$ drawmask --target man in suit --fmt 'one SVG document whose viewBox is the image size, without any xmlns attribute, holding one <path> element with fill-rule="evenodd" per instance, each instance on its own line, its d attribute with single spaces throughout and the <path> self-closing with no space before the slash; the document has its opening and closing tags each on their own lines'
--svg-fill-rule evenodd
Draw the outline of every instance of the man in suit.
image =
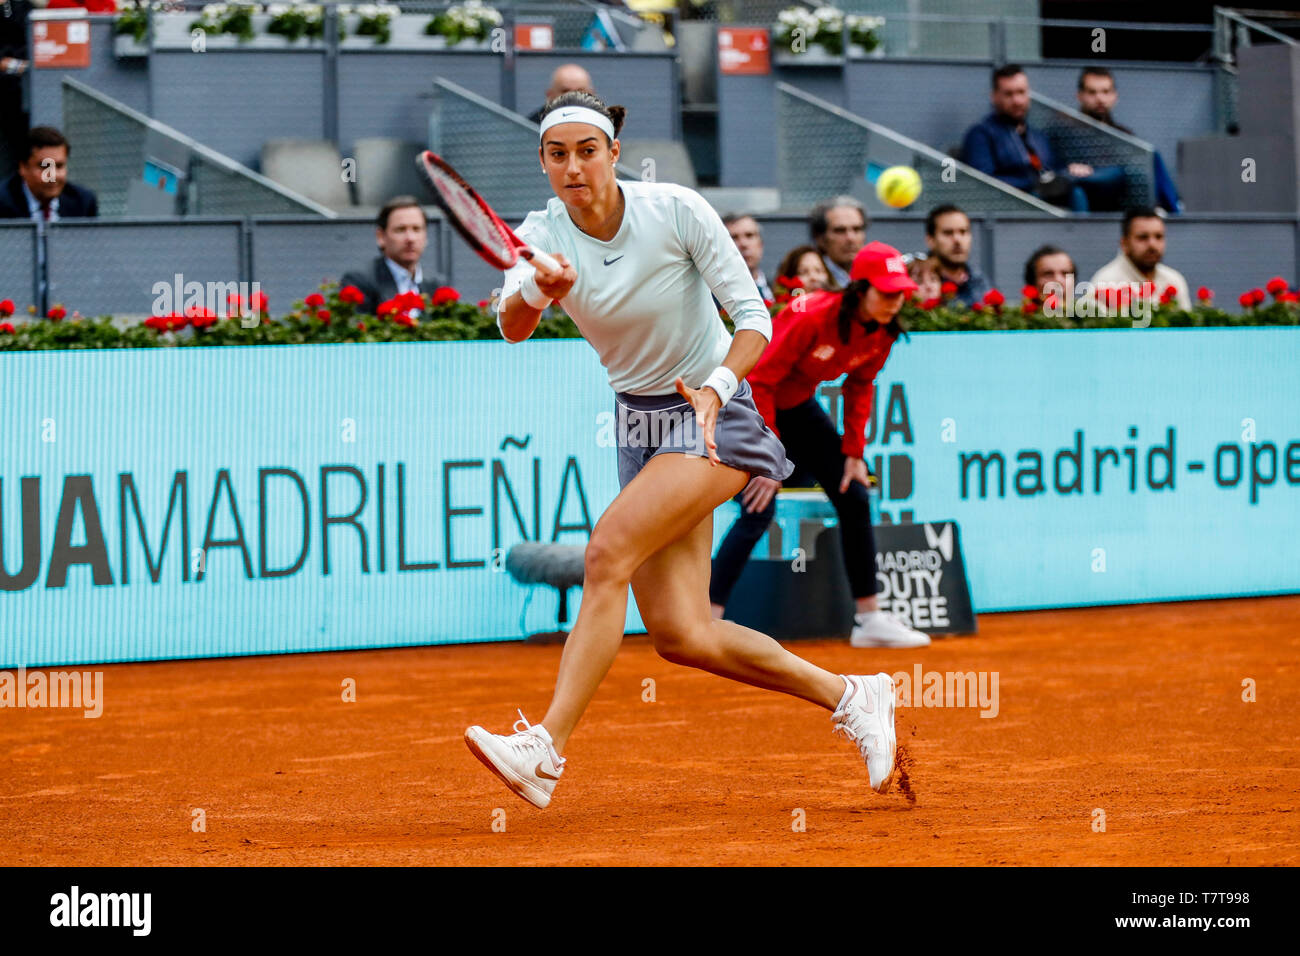
<svg viewBox="0 0 1300 956">
<path fill-rule="evenodd" d="M 357 309 L 361 312 L 374 315 L 380 304 L 404 292 L 416 291 L 430 295 L 445 282 L 441 275 L 432 274 L 425 278 L 420 262 L 427 246 L 427 218 L 423 208 L 415 197 L 407 195 L 391 198 L 381 209 L 376 220 L 376 240 L 380 253 L 368 268 L 348 272 L 342 277 L 341 286 L 355 285 L 366 297 Z"/>
<path fill-rule="evenodd" d="M 0 179 L 9 176 L 17 165 L 28 127 L 28 114 L 23 105 L 23 76 L 30 64 L 27 46 L 27 24 L 31 6 L 30 0 L 0 0 Z"/>
<path fill-rule="evenodd" d="M 775 300 L 775 296 L 766 277 L 760 268 L 764 252 L 761 226 L 752 216 L 745 214 L 728 214 L 723 217 L 723 222 L 746 263 L 764 301 L 769 303 Z"/>
<path fill-rule="evenodd" d="M 45 221 L 82 217 L 96 217 L 98 213 L 97 200 L 93 191 L 67 181 L 67 169 L 70 147 L 65 137 L 54 127 L 40 126 L 29 130 L 17 173 L 7 179 L 0 188 L 0 218 Z"/>
</svg>

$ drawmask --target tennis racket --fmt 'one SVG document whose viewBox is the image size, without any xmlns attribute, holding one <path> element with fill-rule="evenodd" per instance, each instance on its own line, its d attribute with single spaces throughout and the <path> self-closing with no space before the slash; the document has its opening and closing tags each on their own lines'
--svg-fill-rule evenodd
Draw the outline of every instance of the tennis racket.
<svg viewBox="0 0 1300 956">
<path fill-rule="evenodd" d="M 461 236 L 481 258 L 496 268 L 506 270 L 514 266 L 521 257 L 533 263 L 546 272 L 559 272 L 562 268 L 554 258 L 520 240 L 496 214 L 484 199 L 442 158 L 426 149 L 417 156 L 416 163 L 421 175 L 433 190 L 435 201 Z"/>
</svg>

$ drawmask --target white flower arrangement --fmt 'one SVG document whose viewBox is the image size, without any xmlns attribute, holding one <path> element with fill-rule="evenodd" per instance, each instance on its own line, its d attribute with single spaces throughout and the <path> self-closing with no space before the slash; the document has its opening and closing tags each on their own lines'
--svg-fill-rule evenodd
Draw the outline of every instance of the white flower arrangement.
<svg viewBox="0 0 1300 956">
<path fill-rule="evenodd" d="M 267 29 L 268 33 L 283 36 L 291 42 L 295 42 L 303 36 L 314 39 L 323 37 L 324 29 L 324 9 L 320 4 L 294 1 L 289 3 L 276 3 L 268 5 L 267 10 L 270 20 Z"/>
<path fill-rule="evenodd" d="M 805 7 L 792 7 L 778 12 L 775 36 L 778 45 L 789 51 L 796 53 L 804 53 L 809 45 L 820 44 L 833 54 L 843 53 L 843 33 L 845 18 L 844 12 L 832 6 L 825 5 L 811 10 Z"/>
<path fill-rule="evenodd" d="M 498 10 L 485 4 L 480 0 L 465 0 L 464 4 L 453 5 L 446 10 L 433 16 L 428 23 L 424 31 L 426 35 L 438 35 L 446 37 L 448 44 L 453 46 L 464 39 L 479 40 L 487 39 L 492 30 L 503 22 L 502 16 Z"/>
<path fill-rule="evenodd" d="M 845 19 L 850 36 L 850 43 L 862 47 L 868 52 L 877 48 L 880 44 L 880 39 L 877 31 L 884 26 L 885 18 L 877 16 L 856 15 L 850 14 Z"/>
<path fill-rule="evenodd" d="M 342 19 L 355 14 L 358 18 L 358 25 L 354 35 L 361 36 L 373 36 L 375 44 L 387 44 L 391 38 L 391 20 L 401 13 L 400 7 L 392 4 L 378 3 L 379 4 L 341 5 L 337 8 L 340 19 L 340 36 L 344 35 Z"/>
</svg>

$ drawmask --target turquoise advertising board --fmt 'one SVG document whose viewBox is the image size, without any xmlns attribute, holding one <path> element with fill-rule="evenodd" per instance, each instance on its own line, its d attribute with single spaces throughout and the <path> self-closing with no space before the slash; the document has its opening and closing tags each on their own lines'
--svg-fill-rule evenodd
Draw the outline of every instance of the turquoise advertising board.
<svg viewBox="0 0 1300 956">
<path fill-rule="evenodd" d="M 610 390 L 592 350 L 579 339 L 511 345 L 492 342 L 11 353 L 0 356 L 6 422 L 0 447 L 0 666 L 45 665 L 510 639 L 556 626 L 554 591 L 530 592 L 504 572 L 504 553 L 522 539 L 581 544 L 617 490 Z M 898 344 L 879 379 L 867 457 L 882 477 L 882 509 L 891 519 L 957 520 L 977 611 L 1300 592 L 1300 336 L 1291 329 L 1149 330 L 921 335 Z M 720 538 L 736 506 L 719 508 L 714 535 Z M 838 390 L 826 385 L 821 399 L 837 413 Z M 628 630 L 642 629 L 630 600 Z"/>
</svg>

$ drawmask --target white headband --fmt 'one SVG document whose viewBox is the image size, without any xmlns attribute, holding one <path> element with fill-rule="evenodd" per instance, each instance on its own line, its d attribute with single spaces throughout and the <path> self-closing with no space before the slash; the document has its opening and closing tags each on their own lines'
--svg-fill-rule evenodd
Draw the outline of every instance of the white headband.
<svg viewBox="0 0 1300 956">
<path fill-rule="evenodd" d="M 543 136 L 552 127 L 560 124 L 577 122 L 591 124 L 602 130 L 612 140 L 616 137 L 611 121 L 600 113 L 590 108 L 579 106 L 563 106 L 553 110 L 542 119 L 539 136 Z"/>
</svg>

